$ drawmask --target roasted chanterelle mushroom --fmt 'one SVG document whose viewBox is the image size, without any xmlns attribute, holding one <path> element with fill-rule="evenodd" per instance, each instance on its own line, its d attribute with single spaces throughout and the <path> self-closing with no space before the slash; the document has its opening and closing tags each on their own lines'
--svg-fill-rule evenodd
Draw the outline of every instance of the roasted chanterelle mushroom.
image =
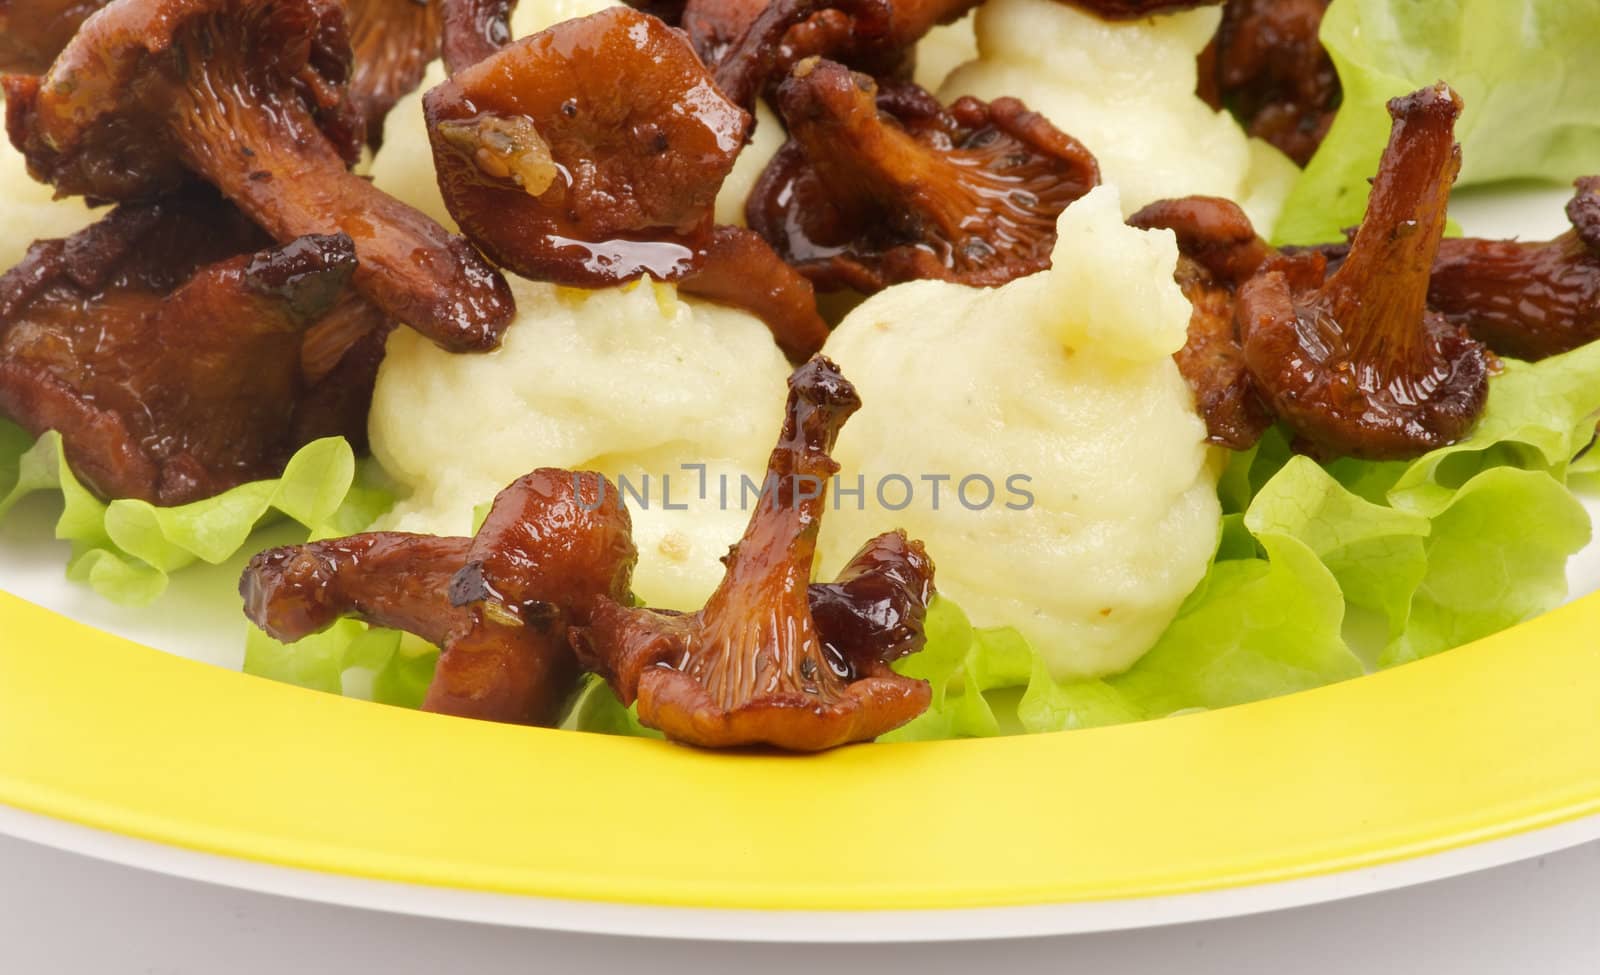
<svg viewBox="0 0 1600 975">
<path fill-rule="evenodd" d="M 1431 272 L 1445 224 L 1448 193 L 1460 166 L 1460 151 L 1452 136 L 1462 102 L 1443 84 L 1391 101 L 1394 130 L 1377 174 L 1365 217 L 1341 266 L 1322 281 L 1319 255 L 1309 255 L 1302 269 L 1267 270 L 1240 287 L 1236 312 L 1247 367 L 1277 414 L 1315 452 L 1375 459 L 1409 457 L 1460 438 L 1475 423 L 1487 400 L 1490 354 L 1462 328 L 1426 307 Z"/>
<path fill-rule="evenodd" d="M 574 644 L 586 665 L 605 676 L 624 703 L 637 702 L 640 721 L 676 740 L 712 747 L 763 744 L 810 752 L 875 737 L 909 721 L 928 706 L 931 688 L 924 682 L 899 676 L 887 667 L 887 659 L 920 647 L 920 617 L 931 591 L 932 565 L 919 545 L 894 534 L 868 544 L 815 609 L 808 588 L 829 481 L 839 468 L 828 456 L 841 425 L 860 406 L 855 391 L 829 360 L 818 356 L 793 374 L 784 426 L 769 462 L 767 483 L 745 533 L 727 557 L 725 579 L 701 611 L 683 616 L 602 600 L 589 626 L 574 630 Z M 839 611 L 839 598 L 853 587 L 882 592 L 882 605 L 896 608 L 905 625 L 875 632 L 861 623 L 869 614 Z"/>
<path fill-rule="evenodd" d="M 505 281 L 468 243 L 349 171 L 365 128 L 345 96 L 351 58 L 344 8 L 332 0 L 115 0 L 88 21 L 43 76 L 12 75 L 4 78 L 8 130 L 34 175 L 55 185 L 59 193 L 113 200 L 142 200 L 174 188 L 196 175 L 209 182 L 275 239 L 285 243 L 303 235 L 343 233 L 353 241 L 358 261 L 353 283 L 386 313 L 455 351 L 493 347 L 515 310 Z"/>
</svg>

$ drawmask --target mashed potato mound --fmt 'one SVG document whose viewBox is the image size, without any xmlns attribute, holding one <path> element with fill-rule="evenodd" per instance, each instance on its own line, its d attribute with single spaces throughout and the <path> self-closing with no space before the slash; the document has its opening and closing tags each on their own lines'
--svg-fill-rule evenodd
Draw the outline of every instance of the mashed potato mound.
<svg viewBox="0 0 1600 975">
<path fill-rule="evenodd" d="M 0 132 L 0 199 L 4 200 L 5 232 L 0 238 L 0 274 L 16 266 L 34 240 L 69 236 L 95 220 L 98 215 L 84 205 L 81 198 L 52 200 L 53 188 L 32 179 L 27 173 L 23 157 Z"/>
<path fill-rule="evenodd" d="M 448 355 L 409 329 L 395 332 L 377 384 L 370 422 L 373 450 L 385 469 L 411 492 L 390 517 L 386 528 L 446 534 L 470 534 L 473 511 L 521 474 L 540 466 L 598 470 L 614 478 L 621 475 L 648 497 L 648 506 L 626 495 L 640 552 L 634 590 L 649 604 L 666 608 L 698 609 L 722 577 L 720 558 L 741 535 L 748 515 L 735 503 L 722 505 L 718 481 L 726 475 L 736 498 L 741 474 L 759 483 L 778 429 L 790 368 L 761 321 L 743 312 L 677 298 L 674 287 L 647 282 L 591 292 L 511 279 L 519 312 L 499 351 L 485 355 Z M 706 464 L 706 497 L 700 499 L 701 475 L 680 465 Z"/>
<path fill-rule="evenodd" d="M 970 13 L 953 23 L 936 26 L 925 35 L 915 49 L 914 83 L 936 92 L 951 73 L 959 66 L 979 57 L 974 28 L 975 14 Z"/>
<path fill-rule="evenodd" d="M 1116 190 L 1103 186 L 1070 207 L 1061 216 L 1053 269 L 988 290 L 928 281 L 897 285 L 864 302 L 835 330 L 825 350 L 859 389 L 864 406 L 844 428 L 835 453 L 846 489 L 864 474 L 864 499 L 836 492 L 822 531 L 823 570 L 837 570 L 864 538 L 898 526 L 924 540 L 937 565 L 937 585 L 982 626 L 1014 626 L 1028 638 L 1059 679 L 1093 677 L 1126 670 L 1152 645 L 1205 572 L 1219 532 L 1220 512 L 1204 426 L 1170 355 L 1184 343 L 1191 308 L 1171 278 L 1178 250 L 1170 231 L 1144 232 L 1124 226 Z M 977 474 L 995 487 L 991 504 L 979 479 L 958 496 L 960 481 Z M 1007 484 L 1017 474 L 1029 480 L 1011 483 L 1032 495 L 1031 505 Z M 928 477 L 944 476 L 936 506 Z"/>
<path fill-rule="evenodd" d="M 976 13 L 978 59 L 955 70 L 939 94 L 947 102 L 966 94 L 986 99 L 1015 96 L 1085 143 L 1097 155 L 1105 182 L 1118 185 L 1127 214 L 1157 199 L 1195 194 L 1220 196 L 1240 202 L 1264 234 L 1269 232 L 1297 171 L 1292 162 L 1259 140 L 1251 140 L 1228 114 L 1215 112 L 1196 96 L 1196 57 L 1216 32 L 1222 12 L 1215 6 L 1127 22 L 1110 22 L 1055 0 L 988 0 Z"/>
</svg>

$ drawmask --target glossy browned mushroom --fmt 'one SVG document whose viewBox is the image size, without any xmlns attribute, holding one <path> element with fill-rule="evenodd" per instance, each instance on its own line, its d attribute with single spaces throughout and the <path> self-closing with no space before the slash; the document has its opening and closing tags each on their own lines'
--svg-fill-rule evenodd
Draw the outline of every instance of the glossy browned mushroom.
<svg viewBox="0 0 1600 975">
<path fill-rule="evenodd" d="M 441 647 L 473 630 L 475 594 L 492 585 L 502 606 L 516 593 L 543 592 L 542 602 L 560 605 L 568 623 L 586 620 L 593 600 L 580 587 L 596 585 L 595 567 L 609 565 L 620 574 L 633 558 L 626 541 L 626 514 L 615 501 L 616 488 L 590 482 L 596 475 L 544 471 L 518 482 L 491 540 L 377 531 L 265 551 L 253 559 L 239 586 L 247 617 L 273 638 L 290 643 L 322 631 L 341 619 L 356 618 L 375 626 L 405 631 Z M 886 663 L 922 648 L 923 622 L 931 593 L 933 565 L 920 544 L 892 531 L 870 541 L 833 583 L 810 585 L 808 595 L 824 645 L 836 669 L 854 674 L 878 673 Z M 489 717 L 481 707 L 445 706 L 462 698 L 461 687 L 470 683 L 469 700 L 497 702 L 496 713 L 527 721 L 526 680 L 514 687 L 525 667 L 480 668 L 469 682 L 462 675 L 480 652 L 491 662 L 531 654 L 554 657 L 561 678 L 540 701 L 536 723 L 549 723 L 554 689 L 567 683 L 566 650 L 535 643 L 520 625 L 493 626 L 494 619 L 509 615 L 485 604 L 482 613 L 492 624 L 480 629 L 470 652 L 453 652 L 432 709 Z M 559 493 L 566 482 L 577 484 L 581 503 L 572 524 L 558 523 L 559 505 L 529 487 L 530 480 Z M 620 575 L 604 585 L 613 597 L 626 600 L 627 579 Z M 525 605 L 518 613 L 537 622 L 550 611 Z M 570 571 L 573 559 L 587 566 L 562 582 L 553 574 Z M 474 567 L 475 552 L 494 555 Z M 543 528 L 545 536 L 535 541 L 529 533 Z"/>
<path fill-rule="evenodd" d="M 895 530 L 869 540 L 831 583 L 813 583 L 809 588 L 810 606 L 814 622 L 836 672 L 847 673 L 853 678 L 886 673 L 883 666 L 922 649 L 926 642 L 925 617 L 934 593 L 934 566 L 921 542 L 909 539 L 903 531 Z"/>
<path fill-rule="evenodd" d="M 1236 314 L 1249 371 L 1279 417 L 1292 428 L 1305 448 L 1319 454 L 1381 459 L 1408 458 L 1458 439 L 1472 427 L 1485 405 L 1491 361 L 1487 350 L 1459 327 L 1426 308 L 1429 277 L 1445 224 L 1448 193 L 1460 166 L 1460 151 L 1452 136 L 1462 102 L 1442 83 L 1388 103 L 1395 124 L 1375 180 L 1365 216 L 1342 265 L 1320 285 L 1304 287 L 1283 270 L 1267 269 L 1240 287 Z"/>
<path fill-rule="evenodd" d="M 1257 235 L 1248 217 L 1236 204 L 1221 198 L 1191 197 L 1154 202 L 1129 218 L 1128 224 L 1144 229 L 1163 228 L 1175 231 L 1180 254 L 1174 277 L 1193 307 L 1185 346 L 1173 356 L 1181 373 L 1195 394 L 1198 411 L 1206 423 L 1210 442 L 1237 450 L 1249 448 L 1274 422 L 1246 367 L 1235 324 L 1235 295 L 1238 287 L 1256 273 L 1276 253 Z"/>
<path fill-rule="evenodd" d="M 59 192 L 113 200 L 148 199 L 199 174 L 280 242 L 311 233 L 346 233 L 354 242 L 359 260 L 354 283 L 387 313 L 454 351 L 493 348 L 515 310 L 506 282 L 465 241 L 346 169 L 359 144 L 358 125 L 342 96 L 350 58 L 342 6 L 332 0 L 115 0 L 85 24 L 44 77 L 6 76 L 8 131 L 36 177 L 54 184 Z"/>
<path fill-rule="evenodd" d="M 85 19 L 105 4 L 108 0 L 0 0 L 0 73 L 17 72 L 37 74 L 45 71 L 75 33 Z"/>
<path fill-rule="evenodd" d="M 58 430 L 71 468 L 101 497 L 138 498 L 166 506 L 206 497 L 246 481 L 277 475 L 306 432 L 344 434 L 350 405 L 371 390 L 327 387 L 318 403 L 307 401 L 312 385 L 301 374 L 302 335 L 336 301 L 356 265 L 352 243 L 344 236 L 310 236 L 249 255 L 260 233 L 219 200 L 209 207 L 191 195 L 154 204 L 125 206 L 70 239 L 37 242 L 20 265 L 0 279 L 0 410 L 32 433 Z M 336 368 L 321 379 L 347 384 L 361 380 Z"/>
<path fill-rule="evenodd" d="M 378 373 L 386 353 L 388 335 L 397 326 L 353 288 L 346 288 L 332 308 L 305 334 L 300 357 L 303 390 L 297 404 L 294 432 L 295 443 L 307 443 L 324 437 L 342 436 L 359 452 L 368 448 L 368 418 Z"/>
<path fill-rule="evenodd" d="M 1565 352 L 1600 338 L 1600 176 L 1578 180 L 1576 194 L 1566 209 L 1574 229 L 1543 243 L 1511 240 L 1449 239 L 1442 242 L 1434 267 L 1429 293 L 1430 306 L 1453 322 L 1462 325 L 1497 353 L 1532 361 Z"/>
<path fill-rule="evenodd" d="M 579 672 L 568 642 L 568 627 L 587 622 L 596 599 L 627 601 L 635 555 L 629 518 L 616 489 L 599 474 L 540 468 L 501 491 L 482 527 L 472 540 L 380 532 L 271 550 L 255 556 L 240 581 L 247 616 L 276 640 L 295 641 L 347 616 L 412 633 L 444 648 L 423 705 L 424 710 L 489 720 L 540 725 L 552 725 Z"/>
<path fill-rule="evenodd" d="M 441 6 L 445 0 L 347 0 L 350 38 L 354 57 L 348 95 L 363 124 L 368 144 L 375 149 L 382 144 L 384 120 L 397 102 L 419 86 L 428 64 L 439 55 L 441 39 Z"/>
<path fill-rule="evenodd" d="M 645 14 L 620 6 L 521 39 L 427 93 L 424 104 L 444 201 L 465 232 L 496 262 L 527 277 L 578 286 L 598 286 L 648 274 L 666 281 L 684 276 L 710 241 L 714 198 L 744 141 L 751 117 L 721 95 L 681 34 Z"/>
<path fill-rule="evenodd" d="M 444 201 L 463 229 L 495 261 L 526 277 L 574 286 L 601 287 L 648 275 L 658 280 L 680 282 L 683 291 L 747 309 L 762 317 L 790 357 L 801 359 L 821 346 L 827 328 L 816 313 L 810 290 L 760 239 L 740 229 L 713 226 L 714 200 L 747 134 L 751 117 L 723 95 L 680 33 L 647 14 L 619 6 L 524 38 L 458 73 L 425 96 L 424 104 Z"/>
<path fill-rule="evenodd" d="M 355 618 L 375 626 L 409 632 L 436 646 L 443 644 L 451 632 L 471 626 L 467 609 L 452 605 L 448 594 L 453 578 L 466 564 L 472 539 L 393 532 L 372 532 L 263 551 L 254 557 L 240 580 L 245 616 L 275 640 L 292 643 L 326 629 L 342 618 Z"/>
<path fill-rule="evenodd" d="M 639 720 L 674 740 L 709 747 L 766 744 L 797 751 L 815 751 L 878 736 L 910 720 L 929 705 L 928 684 L 896 675 L 868 650 L 847 640 L 831 650 L 812 613 L 808 589 L 828 481 L 838 469 L 828 454 L 841 425 L 860 404 L 855 391 L 831 362 L 818 356 L 793 373 L 784 426 L 769 463 L 767 483 L 743 537 L 726 558 L 727 575 L 701 611 L 685 616 L 601 601 L 590 624 L 572 633 L 581 661 L 604 676 L 624 703 L 637 702 Z M 868 585 L 897 589 L 912 601 L 929 591 L 915 578 L 899 583 L 881 576 Z M 840 581 L 842 586 L 873 574 L 869 553 Z M 902 607 L 908 599 L 893 595 L 889 602 Z"/>
<path fill-rule="evenodd" d="M 440 0 L 442 7 L 442 54 L 447 70 L 453 74 L 490 57 L 512 41 L 510 21 L 516 6 L 516 0 Z"/>
<path fill-rule="evenodd" d="M 769 84 L 783 80 L 797 63 L 809 57 L 824 57 L 883 80 L 908 81 L 914 67 L 914 45 L 935 26 L 953 22 L 977 6 L 977 0 L 714 0 L 689 0 L 683 15 L 683 26 L 703 60 L 716 68 L 718 84 L 731 98 L 748 108 Z"/>
<path fill-rule="evenodd" d="M 823 291 L 850 287 L 867 294 L 899 281 L 931 277 L 982 286 L 996 285 L 1049 267 L 1058 214 L 1100 181 L 1097 164 L 1088 149 L 1012 98 L 987 103 L 965 97 L 946 109 L 920 88 L 909 84 L 879 91 L 875 81 L 831 61 L 802 61 L 779 88 L 777 102 L 791 137 L 762 174 L 747 204 L 748 224 Z"/>
<path fill-rule="evenodd" d="M 1079 8 L 1107 20 L 1133 20 L 1206 6 L 1216 6 L 1221 0 L 1058 0 L 1068 5 Z"/>
<path fill-rule="evenodd" d="M 679 282 L 680 291 L 717 302 L 747 310 L 764 320 L 777 343 L 792 362 L 802 362 L 822 348 L 829 330 L 818 312 L 813 284 L 781 259 L 761 237 L 749 229 L 717 225 L 700 266 Z"/>
<path fill-rule="evenodd" d="M 1318 35 L 1330 0 L 1228 0 L 1217 36 L 1201 56 L 1200 93 L 1216 108 L 1229 108 L 1239 116 L 1251 134 L 1273 144 L 1301 166 L 1306 165 L 1328 132 L 1343 96 L 1338 74 Z"/>
</svg>

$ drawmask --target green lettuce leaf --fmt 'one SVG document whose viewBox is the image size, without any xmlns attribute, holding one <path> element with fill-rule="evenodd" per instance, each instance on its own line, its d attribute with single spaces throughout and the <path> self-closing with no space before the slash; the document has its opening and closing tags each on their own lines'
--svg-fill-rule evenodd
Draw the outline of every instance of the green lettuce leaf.
<svg viewBox="0 0 1600 975">
<path fill-rule="evenodd" d="M 412 708 L 420 707 L 434 673 L 439 651 L 435 647 L 409 634 L 369 627 L 355 620 L 341 620 L 329 629 L 291 644 L 280 643 L 253 627 L 247 629 L 243 672 L 320 691 L 371 699 L 380 703 Z"/>
<path fill-rule="evenodd" d="M 662 733 L 641 724 L 634 707 L 622 705 L 607 683 L 596 675 L 588 674 L 570 703 L 566 715 L 559 726 L 564 729 L 632 737 L 663 738 Z"/>
<path fill-rule="evenodd" d="M 1351 491 L 1311 459 L 1299 455 L 1287 463 L 1255 496 L 1245 520 L 1252 533 L 1270 533 L 1296 539 L 1308 548 L 1336 580 L 1347 607 L 1361 609 L 1382 618 L 1387 642 L 1400 638 L 1410 619 L 1412 598 L 1429 569 L 1425 542 L 1432 527 L 1428 518 L 1371 501 Z"/>
<path fill-rule="evenodd" d="M 1592 530 L 1587 512 L 1569 490 L 1547 473 L 1503 467 L 1482 472 L 1457 491 L 1449 504 L 1432 519 L 1432 531 L 1427 541 L 1427 571 L 1412 600 L 1410 621 L 1399 638 L 1386 647 L 1378 664 L 1385 667 L 1404 663 L 1477 640 L 1554 608 L 1567 596 L 1567 559 L 1587 544 Z"/>
<path fill-rule="evenodd" d="M 4 517 L 21 499 L 37 491 L 59 490 L 64 507 L 55 527 L 55 536 L 72 544 L 67 577 L 86 584 L 113 601 L 136 605 L 151 603 L 165 591 L 170 574 L 198 561 L 219 564 L 241 550 L 256 527 L 281 514 L 322 535 L 344 534 L 365 527 L 392 504 L 392 495 L 383 485 L 375 467 L 359 467 L 348 443 L 339 437 L 315 441 L 296 452 L 279 478 L 243 484 L 220 495 L 185 505 L 163 508 L 139 500 L 121 499 L 105 503 L 93 496 L 72 473 L 63 456 L 60 436 L 52 431 L 34 440 L 8 421 L 0 421 L 0 517 Z"/>
<path fill-rule="evenodd" d="M 1456 131 L 1464 151 L 1460 186 L 1516 179 L 1565 181 L 1592 172 L 1600 155 L 1600 74 L 1590 69 L 1589 59 L 1600 46 L 1600 5 L 1584 0 L 1334 0 L 1322 24 L 1321 37 L 1338 70 L 1345 96 L 1329 135 L 1289 195 L 1273 237 L 1281 243 L 1317 243 L 1338 240 L 1343 229 L 1360 223 L 1368 193 L 1367 179 L 1375 172 L 1390 129 L 1386 100 L 1443 80 L 1460 92 L 1466 107 Z"/>
<path fill-rule="evenodd" d="M 927 643 L 922 651 L 896 662 L 894 669 L 903 675 L 929 681 L 934 695 L 928 710 L 907 724 L 877 739 L 881 741 L 907 741 L 992 736 L 1018 729 L 1014 701 L 996 701 L 989 692 L 1026 686 L 1034 663 L 1034 653 L 1022 636 L 1010 628 L 975 630 L 963 611 L 951 600 L 939 595 L 929 608 L 926 624 Z"/>
</svg>

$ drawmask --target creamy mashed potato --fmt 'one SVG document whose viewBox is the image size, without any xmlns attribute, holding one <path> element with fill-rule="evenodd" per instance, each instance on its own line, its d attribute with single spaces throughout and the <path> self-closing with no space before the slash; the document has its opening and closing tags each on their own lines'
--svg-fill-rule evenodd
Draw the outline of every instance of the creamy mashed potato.
<svg viewBox="0 0 1600 975">
<path fill-rule="evenodd" d="M 864 499 L 836 493 L 822 529 L 823 570 L 834 572 L 869 535 L 900 526 L 925 541 L 938 569 L 937 584 L 981 626 L 1012 625 L 1025 634 L 1061 680 L 1124 671 L 1153 644 L 1205 571 L 1219 532 L 1220 513 L 1203 425 L 1171 356 L 1184 342 L 1191 307 L 1172 280 L 1177 247 L 1170 231 L 1142 232 L 1125 226 L 1115 189 L 1103 186 L 1069 208 L 1061 217 L 1053 269 L 989 290 L 929 281 L 897 285 L 869 299 L 845 319 L 825 347 L 859 389 L 864 406 L 844 428 L 835 453 L 847 489 L 865 474 Z M 960 482 L 969 477 L 987 477 L 993 500 L 976 478 L 959 495 Z M 944 476 L 936 507 L 928 477 Z"/>
<path fill-rule="evenodd" d="M 0 132 L 0 199 L 4 199 L 5 231 L 0 237 L 0 274 L 15 266 L 35 240 L 69 236 L 95 220 L 98 215 L 85 206 L 80 197 L 56 201 L 52 199 L 53 188 L 34 180 L 27 174 L 24 159 Z"/>
<path fill-rule="evenodd" d="M 720 558 L 741 535 L 748 516 L 735 501 L 722 505 L 719 478 L 727 475 L 736 498 L 741 473 L 759 483 L 778 430 L 790 368 L 761 321 L 744 312 L 678 298 L 674 287 L 647 282 L 591 292 L 510 278 L 519 312 L 499 351 L 485 355 L 452 355 L 405 328 L 394 333 L 377 385 L 370 424 L 374 452 L 386 470 L 411 492 L 388 519 L 386 528 L 447 534 L 470 534 L 473 509 L 533 467 L 554 466 L 625 476 L 649 501 L 627 496 L 640 555 L 634 590 L 652 606 L 698 609 L 722 577 Z M 706 497 L 700 498 L 701 475 L 680 465 L 705 463 Z"/>
<path fill-rule="evenodd" d="M 750 141 L 741 151 L 731 172 L 722 185 L 715 204 L 715 219 L 717 223 L 746 226 L 745 205 L 757 181 L 769 162 L 787 140 L 787 134 L 775 111 L 764 101 L 758 101 L 755 113 L 756 125 Z"/>
<path fill-rule="evenodd" d="M 423 116 L 422 99 L 424 93 L 444 81 L 446 76 L 442 61 L 436 61 L 431 64 L 418 88 L 397 102 L 385 120 L 383 145 L 372 160 L 368 171 L 375 186 L 426 214 L 454 233 L 459 227 L 447 210 L 437 183 L 435 166 Z"/>
<path fill-rule="evenodd" d="M 917 44 L 913 81 L 931 91 L 937 91 L 951 72 L 964 63 L 975 60 L 979 56 L 974 27 L 974 14 L 970 13 L 954 23 L 935 27 Z"/>
<path fill-rule="evenodd" d="M 1213 111 L 1196 96 L 1196 57 L 1217 30 L 1221 9 L 1212 7 L 1125 22 L 1109 22 L 1055 0 L 988 0 L 974 15 L 979 58 L 957 69 L 944 83 L 939 96 L 947 102 L 966 94 L 984 99 L 1015 96 L 1087 145 L 1097 155 L 1105 182 L 1117 185 L 1128 214 L 1157 199 L 1195 194 L 1221 196 L 1240 202 L 1264 233 L 1269 232 L 1297 170 L 1287 158 L 1259 141 L 1251 140 L 1228 114 Z"/>
</svg>

